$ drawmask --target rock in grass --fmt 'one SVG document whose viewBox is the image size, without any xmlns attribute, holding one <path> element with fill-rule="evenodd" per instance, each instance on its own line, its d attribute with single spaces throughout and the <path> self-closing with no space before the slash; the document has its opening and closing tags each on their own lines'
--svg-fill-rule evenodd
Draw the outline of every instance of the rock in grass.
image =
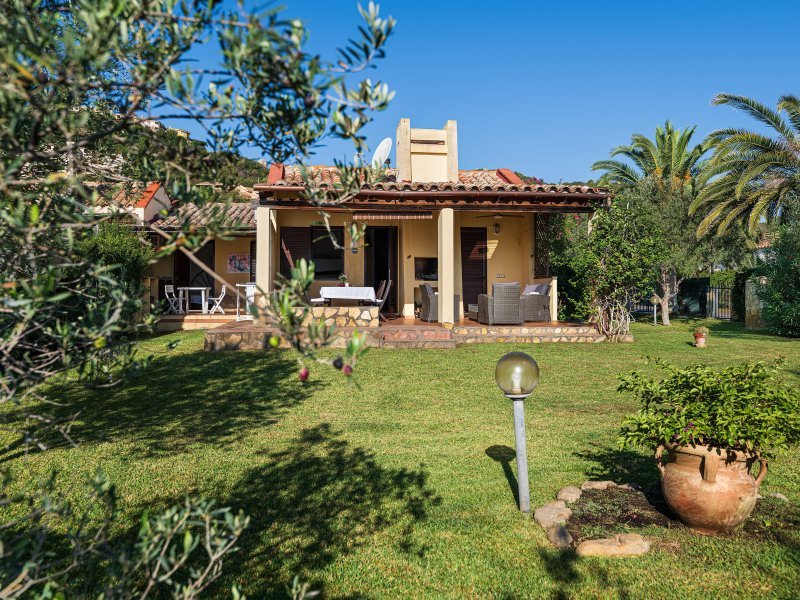
<svg viewBox="0 0 800 600">
<path fill-rule="evenodd" d="M 638 491 L 642 489 L 640 485 L 635 483 L 630 482 L 632 483 L 627 483 L 616 486 L 620 489 L 631 491 Z"/>
<path fill-rule="evenodd" d="M 574 502 L 578 500 L 582 494 L 582 491 L 578 487 L 574 486 L 568 486 L 563 488 L 559 491 L 557 495 L 557 499 L 562 501 L 569 502 Z"/>
<path fill-rule="evenodd" d="M 537 509 L 534 514 L 534 519 L 543 529 L 547 530 L 554 525 L 565 524 L 571 515 L 572 512 L 563 501 L 553 501 Z"/>
<path fill-rule="evenodd" d="M 579 556 L 635 556 L 644 554 L 648 552 L 651 544 L 640 535 L 636 534 L 620 534 L 610 538 L 584 541 L 577 547 L 576 552 Z"/>
<path fill-rule="evenodd" d="M 769 493 L 768 496 L 775 498 L 782 501 L 787 502 L 789 501 L 787 497 L 781 493 L 773 492 L 774 493 Z"/>
<path fill-rule="evenodd" d="M 612 481 L 585 481 L 581 486 L 581 490 L 585 491 L 588 490 L 605 490 L 611 487 L 616 487 L 616 484 Z"/>
<path fill-rule="evenodd" d="M 554 525 L 548 528 L 546 533 L 549 541 L 557 548 L 561 550 L 569 548 L 572 543 L 573 539 L 572 537 L 564 525 L 558 524 L 559 525 Z"/>
</svg>

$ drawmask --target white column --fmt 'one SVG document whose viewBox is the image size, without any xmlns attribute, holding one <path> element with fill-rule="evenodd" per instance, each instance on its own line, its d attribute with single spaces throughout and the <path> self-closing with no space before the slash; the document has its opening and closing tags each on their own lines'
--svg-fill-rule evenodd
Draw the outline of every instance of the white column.
<svg viewBox="0 0 800 600">
<path fill-rule="evenodd" d="M 268 207 L 258 206 L 255 213 L 256 223 L 256 269 L 257 303 L 263 307 L 266 303 L 266 297 L 262 295 L 268 293 L 274 286 L 275 273 L 273 271 L 273 263 L 271 259 L 271 251 L 273 244 L 274 229 L 272 219 L 272 210 Z"/>
<path fill-rule="evenodd" d="M 455 265 L 454 216 L 453 208 L 445 208 L 440 211 L 438 223 L 438 276 L 439 280 L 438 317 L 439 323 L 452 325 L 454 321 Z"/>
</svg>

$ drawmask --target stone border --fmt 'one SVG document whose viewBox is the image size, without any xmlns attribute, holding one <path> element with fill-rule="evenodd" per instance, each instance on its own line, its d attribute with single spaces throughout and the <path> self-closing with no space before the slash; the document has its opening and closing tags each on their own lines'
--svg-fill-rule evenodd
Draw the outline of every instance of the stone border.
<svg viewBox="0 0 800 600">
<path fill-rule="evenodd" d="M 573 539 L 566 527 L 573 511 L 566 505 L 576 502 L 585 490 L 604 490 L 613 487 L 637 492 L 641 487 L 634 483 L 628 483 L 619 485 L 612 481 L 585 481 L 580 487 L 568 486 L 560 489 L 555 500 L 547 503 L 534 511 L 534 519 L 546 533 L 548 540 L 558 549 L 563 551 L 572 548 Z M 578 556 L 635 556 L 647 553 L 651 543 L 638 534 L 618 534 L 611 538 L 595 540 L 587 540 L 578 545 L 575 551 Z"/>
</svg>

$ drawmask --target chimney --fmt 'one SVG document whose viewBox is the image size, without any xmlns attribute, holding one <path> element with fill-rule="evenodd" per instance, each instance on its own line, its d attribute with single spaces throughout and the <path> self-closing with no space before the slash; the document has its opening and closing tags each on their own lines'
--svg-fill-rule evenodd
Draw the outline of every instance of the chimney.
<svg viewBox="0 0 800 600">
<path fill-rule="evenodd" d="M 397 167 L 399 171 L 398 179 L 402 181 L 419 182 L 458 182 L 457 121 L 449 120 L 442 129 L 413 129 L 410 125 L 410 119 L 402 118 L 398 124 L 396 136 Z"/>
</svg>

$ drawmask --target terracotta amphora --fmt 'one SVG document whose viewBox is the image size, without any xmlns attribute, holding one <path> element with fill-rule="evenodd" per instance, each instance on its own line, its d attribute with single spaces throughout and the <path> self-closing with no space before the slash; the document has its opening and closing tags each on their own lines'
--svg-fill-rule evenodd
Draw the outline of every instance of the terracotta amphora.
<svg viewBox="0 0 800 600">
<path fill-rule="evenodd" d="M 757 491 L 767 472 L 767 461 L 756 454 L 710 447 L 705 445 L 685 446 L 667 445 L 668 457 L 666 464 L 662 464 L 661 456 L 665 446 L 658 446 L 655 455 L 658 467 L 661 472 L 662 492 L 669 508 L 686 524 L 701 533 L 713 533 L 729 531 L 744 521 L 755 507 Z M 760 464 L 759 477 L 755 478 L 750 474 L 750 468 L 757 460 Z"/>
</svg>

